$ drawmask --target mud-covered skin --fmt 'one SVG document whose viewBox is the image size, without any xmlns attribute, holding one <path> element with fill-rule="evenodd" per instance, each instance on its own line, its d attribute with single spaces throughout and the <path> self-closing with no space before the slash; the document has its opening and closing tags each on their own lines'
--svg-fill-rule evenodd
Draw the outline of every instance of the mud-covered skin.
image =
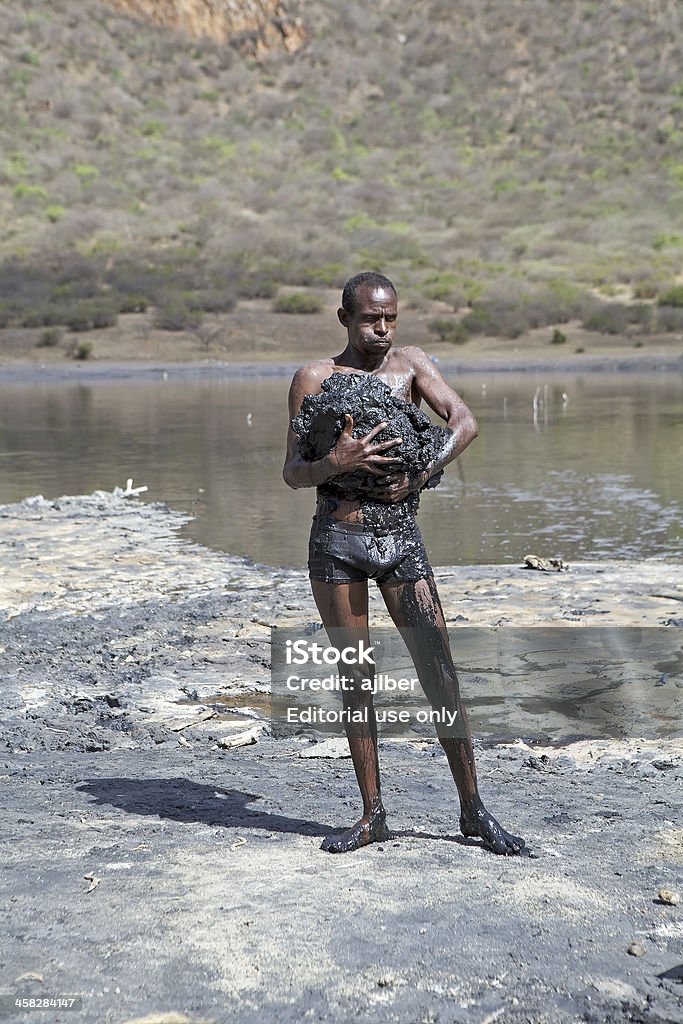
<svg viewBox="0 0 683 1024">
<path fill-rule="evenodd" d="M 464 836 L 481 838 L 485 847 L 493 853 L 501 855 L 516 855 L 530 857 L 534 856 L 527 846 L 524 839 L 507 832 L 487 810 L 479 800 L 478 806 L 474 807 L 466 814 L 461 814 L 459 823 L 461 832 Z"/>
<path fill-rule="evenodd" d="M 434 709 L 456 715 L 454 727 L 445 729 L 437 724 L 437 735 L 444 751 L 457 789 L 460 803 L 460 830 L 464 836 L 481 838 L 485 847 L 495 854 L 531 856 L 525 840 L 506 831 L 487 810 L 479 796 L 475 760 L 469 723 L 460 692 L 459 683 L 451 652 L 447 629 L 435 581 L 431 577 L 412 583 L 403 583 L 398 586 L 381 588 L 388 609 L 408 648 L 424 692 Z"/>
<path fill-rule="evenodd" d="M 386 812 L 379 798 L 377 798 L 368 814 L 364 815 L 356 824 L 341 834 L 337 833 L 328 835 L 321 844 L 321 850 L 331 853 L 346 853 L 351 852 L 375 842 L 385 841 L 390 838 L 390 833 L 386 823 Z"/>
</svg>

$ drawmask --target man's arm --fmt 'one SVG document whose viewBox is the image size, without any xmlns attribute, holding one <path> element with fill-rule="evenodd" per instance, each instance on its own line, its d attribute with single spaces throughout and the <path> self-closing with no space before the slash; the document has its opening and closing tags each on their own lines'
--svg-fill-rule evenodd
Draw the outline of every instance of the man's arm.
<svg viewBox="0 0 683 1024">
<path fill-rule="evenodd" d="M 415 385 L 419 393 L 434 412 L 446 421 L 446 427 L 452 432 L 438 456 L 432 461 L 424 472 L 426 481 L 460 455 L 478 435 L 478 424 L 472 412 L 463 400 L 449 386 L 432 360 L 420 348 L 414 347 L 408 351 L 415 371 Z"/>
<path fill-rule="evenodd" d="M 318 460 L 309 461 L 302 458 L 299 451 L 297 435 L 291 427 L 291 422 L 298 414 L 304 398 L 308 394 L 316 394 L 320 392 L 325 373 L 314 366 L 306 366 L 298 370 L 292 381 L 289 394 L 289 408 L 290 424 L 287 437 L 287 452 L 282 476 L 289 487 L 296 488 L 318 486 L 339 475 L 363 469 L 377 476 L 382 476 L 392 468 L 397 460 L 382 453 L 402 443 L 402 439 L 395 439 L 375 444 L 371 443 L 377 435 L 387 424 L 381 422 L 363 438 L 353 438 L 353 418 L 347 414 L 344 428 L 335 446 L 329 454 Z"/>
<path fill-rule="evenodd" d="M 286 459 L 283 469 L 283 477 L 288 486 L 295 488 L 319 486 L 337 475 L 339 471 L 336 461 L 331 453 L 319 460 L 313 461 L 304 460 L 300 454 L 298 446 L 298 436 L 291 426 L 291 421 L 298 415 L 304 397 L 308 394 L 320 393 L 321 376 L 313 367 L 305 366 L 296 371 L 290 387 L 288 400 L 289 418 Z"/>
<path fill-rule="evenodd" d="M 430 463 L 427 468 L 414 476 L 402 473 L 397 479 L 389 478 L 389 482 L 383 491 L 379 487 L 377 494 L 383 494 L 382 500 L 394 503 L 403 500 L 409 493 L 421 490 L 428 481 L 459 455 L 478 436 L 478 426 L 474 415 L 462 399 L 448 385 L 432 360 L 419 347 L 410 347 L 403 350 L 409 360 L 414 373 L 414 384 L 419 394 L 436 414 L 444 419 L 450 434 L 440 452 Z"/>
</svg>

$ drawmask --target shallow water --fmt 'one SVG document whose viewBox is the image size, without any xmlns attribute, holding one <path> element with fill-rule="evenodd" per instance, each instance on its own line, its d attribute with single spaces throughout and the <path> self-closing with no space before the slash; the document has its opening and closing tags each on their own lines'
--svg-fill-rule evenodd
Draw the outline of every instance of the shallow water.
<svg viewBox="0 0 683 1024">
<path fill-rule="evenodd" d="M 442 486 L 424 496 L 419 519 L 433 564 L 518 562 L 528 553 L 571 560 L 683 555 L 681 452 L 683 448 L 683 375 L 665 372 L 654 374 L 468 374 L 448 379 L 473 409 L 480 425 L 480 437 L 446 473 Z M 286 427 L 288 378 L 271 376 L 183 380 L 169 379 L 5 384 L 0 390 L 0 502 L 12 502 L 37 492 L 49 497 L 123 486 L 129 477 L 150 487 L 145 499 L 165 502 L 198 517 L 185 533 L 205 544 L 269 564 L 303 566 L 314 500 L 312 490 L 290 491 L 281 480 Z"/>
</svg>

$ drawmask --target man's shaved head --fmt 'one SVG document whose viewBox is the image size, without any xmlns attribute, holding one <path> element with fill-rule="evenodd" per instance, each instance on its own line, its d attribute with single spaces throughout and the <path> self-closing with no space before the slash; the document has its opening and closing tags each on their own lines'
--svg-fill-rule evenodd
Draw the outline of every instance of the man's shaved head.
<svg viewBox="0 0 683 1024">
<path fill-rule="evenodd" d="M 364 287 L 379 288 L 392 291 L 397 296 L 395 285 L 385 276 L 376 272 L 366 271 L 358 274 L 349 279 L 344 286 L 342 296 L 342 308 L 352 315 L 355 311 L 358 304 L 357 298 L 359 290 Z"/>
</svg>

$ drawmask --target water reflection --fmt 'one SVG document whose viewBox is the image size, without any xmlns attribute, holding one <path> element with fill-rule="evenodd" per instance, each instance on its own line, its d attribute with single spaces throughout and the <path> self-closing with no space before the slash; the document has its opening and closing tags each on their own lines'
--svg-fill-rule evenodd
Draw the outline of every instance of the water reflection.
<svg viewBox="0 0 683 1024">
<path fill-rule="evenodd" d="M 480 423 L 480 437 L 448 472 L 441 488 L 424 496 L 420 519 L 433 564 L 517 562 L 528 552 L 565 559 L 632 558 L 683 553 L 680 513 L 683 498 L 680 469 L 683 431 L 681 374 L 467 375 L 450 381 L 472 407 Z M 199 516 L 186 532 L 200 542 L 271 564 L 303 566 L 314 493 L 287 489 L 281 477 L 287 417 L 287 377 L 169 380 L 5 385 L 0 392 L 0 501 L 9 502 L 39 492 L 49 497 L 111 488 L 130 477 L 149 486 L 148 500 L 160 500 Z"/>
</svg>

